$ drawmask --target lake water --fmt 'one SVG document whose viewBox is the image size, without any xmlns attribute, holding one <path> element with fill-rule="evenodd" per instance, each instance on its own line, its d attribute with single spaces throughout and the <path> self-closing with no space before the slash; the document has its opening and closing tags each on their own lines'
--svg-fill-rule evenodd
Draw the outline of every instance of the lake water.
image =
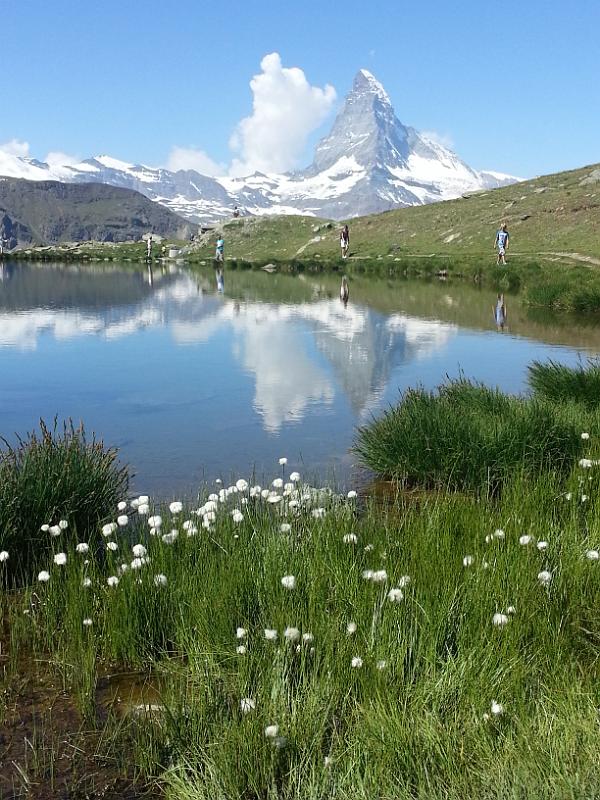
<svg viewBox="0 0 600 800">
<path fill-rule="evenodd" d="M 287 275 L 234 271 L 224 273 L 224 292 L 218 294 L 214 272 L 208 267 L 198 274 L 176 268 L 135 271 L 131 267 L 67 266 L 0 263 L 0 434 L 10 440 L 36 427 L 39 418 L 84 420 L 86 429 L 119 448 L 123 459 L 133 466 L 135 489 L 165 497 L 194 494 L 200 482 L 279 472 L 278 457 L 287 456 L 290 467 L 348 488 L 359 479 L 351 450 L 355 428 L 397 400 L 400 390 L 419 384 L 433 388 L 447 377 L 461 374 L 513 392 L 525 389 L 526 367 L 533 359 L 553 359 L 572 364 L 600 351 L 600 326 L 542 312 L 530 312 L 515 298 L 507 297 L 509 329 L 498 333 L 492 315 L 495 293 L 466 284 L 351 277 L 348 307 L 339 301 L 339 277 L 332 275 Z"/>
</svg>

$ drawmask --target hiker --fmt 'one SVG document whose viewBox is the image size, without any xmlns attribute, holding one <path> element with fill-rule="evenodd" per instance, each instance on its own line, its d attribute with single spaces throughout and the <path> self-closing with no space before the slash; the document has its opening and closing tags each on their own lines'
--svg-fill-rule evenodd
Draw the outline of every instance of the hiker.
<svg viewBox="0 0 600 800">
<path fill-rule="evenodd" d="M 219 262 L 224 262 L 224 247 L 225 243 L 222 235 L 220 235 L 216 243 L 215 260 Z"/>
<path fill-rule="evenodd" d="M 345 259 L 347 258 L 349 249 L 349 229 L 347 224 L 340 230 L 340 242 L 342 258 Z"/>
<path fill-rule="evenodd" d="M 346 308 L 348 302 L 349 296 L 349 289 L 347 277 L 343 275 L 340 290 L 340 299 Z"/>
<path fill-rule="evenodd" d="M 505 254 L 508 249 L 509 243 L 509 235 L 506 222 L 503 222 L 500 229 L 497 232 L 494 246 L 498 249 L 497 261 L 497 265 L 501 264 L 506 265 Z"/>
<path fill-rule="evenodd" d="M 498 293 L 496 303 L 493 307 L 493 312 L 496 325 L 498 330 L 503 330 L 507 320 L 507 311 L 503 293 Z"/>
<path fill-rule="evenodd" d="M 240 214 L 239 210 L 237 206 L 235 206 L 233 213 L 233 217 L 235 218 L 239 218 Z"/>
<path fill-rule="evenodd" d="M 149 235 L 147 241 L 147 260 L 150 260 L 152 256 L 152 252 L 153 242 L 152 235 Z"/>
</svg>

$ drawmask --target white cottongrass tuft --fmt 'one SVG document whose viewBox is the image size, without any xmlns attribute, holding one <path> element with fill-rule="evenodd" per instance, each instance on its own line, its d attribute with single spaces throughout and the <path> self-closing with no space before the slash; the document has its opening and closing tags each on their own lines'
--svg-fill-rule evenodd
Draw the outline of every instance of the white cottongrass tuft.
<svg viewBox="0 0 600 800">
<path fill-rule="evenodd" d="M 279 457 L 279 464 L 280 466 L 284 466 L 287 465 L 288 461 L 289 460 L 285 457 L 281 457 L 280 459 Z"/>
<path fill-rule="evenodd" d="M 276 504 L 282 501 L 282 496 L 275 493 L 269 493 L 268 497 L 267 498 L 267 502 L 271 503 L 272 504 Z"/>
<path fill-rule="evenodd" d="M 348 635 L 352 635 L 356 632 L 357 628 L 357 624 L 352 621 L 347 624 L 346 629 Z"/>
<path fill-rule="evenodd" d="M 302 641 L 305 643 L 312 643 L 314 640 L 314 636 L 311 632 L 307 632 L 302 635 Z"/>
<path fill-rule="evenodd" d="M 324 518 L 326 514 L 326 510 L 324 508 L 321 507 L 312 509 L 311 513 L 312 517 L 316 519 L 320 519 Z"/>
<path fill-rule="evenodd" d="M 405 588 L 407 586 L 411 583 L 411 577 L 407 575 L 402 575 L 398 582 L 398 586 L 401 588 Z"/>
<path fill-rule="evenodd" d="M 496 529 L 493 534 L 493 538 L 498 539 L 504 539 L 505 537 L 505 533 L 503 529 Z"/>
<path fill-rule="evenodd" d="M 118 526 L 115 522 L 105 524 L 102 528 L 102 534 L 104 537 L 108 537 L 112 535 L 116 531 Z"/>
<path fill-rule="evenodd" d="M 492 624 L 497 627 L 504 627 L 509 622 L 509 618 L 506 614 L 500 613 L 494 613 L 492 620 Z"/>
<path fill-rule="evenodd" d="M 361 667 L 363 666 L 363 662 L 362 658 L 358 656 L 354 656 L 351 661 L 351 666 L 356 669 Z"/>
<path fill-rule="evenodd" d="M 54 555 L 54 559 L 53 559 L 55 564 L 61 566 L 66 564 L 67 560 L 67 558 L 66 553 L 62 552 Z"/>
<path fill-rule="evenodd" d="M 234 509 L 232 512 L 232 517 L 234 524 L 238 524 L 244 521 L 244 516 L 240 509 Z"/>
<path fill-rule="evenodd" d="M 60 535 L 62 531 L 62 530 L 59 525 L 54 525 L 49 527 L 49 531 L 50 535 L 55 537 Z"/>
<path fill-rule="evenodd" d="M 600 554 L 598 550 L 595 550 L 591 549 L 586 552 L 586 558 L 589 560 L 597 560 L 600 558 Z"/>
<path fill-rule="evenodd" d="M 514 615 L 516 612 L 516 608 L 512 605 L 507 608 L 507 614 Z"/>
<path fill-rule="evenodd" d="M 49 571 L 43 570 L 39 572 L 38 577 L 38 581 L 41 582 L 45 582 L 49 581 L 50 577 Z"/>
<path fill-rule="evenodd" d="M 585 440 L 589 440 L 590 436 L 590 434 L 586 432 L 582 432 L 581 435 L 581 439 L 585 441 Z"/>
<path fill-rule="evenodd" d="M 300 477 L 301 477 L 299 472 L 294 471 L 290 474 L 289 479 L 291 482 L 295 483 L 300 481 Z"/>
<path fill-rule="evenodd" d="M 137 511 L 139 515 L 144 516 L 149 514 L 150 508 L 148 504 L 147 503 L 143 503 L 139 505 L 138 506 Z"/>
<path fill-rule="evenodd" d="M 89 552 L 89 546 L 87 543 L 83 542 L 84 543 L 78 543 L 76 547 L 76 552 L 81 554 L 85 554 Z"/>
<path fill-rule="evenodd" d="M 291 575 L 287 575 L 281 578 L 281 583 L 283 587 L 289 590 L 293 590 L 296 586 L 296 580 L 295 576 Z"/>
<path fill-rule="evenodd" d="M 247 647 L 244 645 L 240 645 L 236 647 L 236 653 L 240 655 L 243 655 L 247 653 Z"/>
<path fill-rule="evenodd" d="M 468 555 L 463 558 L 463 562 L 462 562 L 464 567 L 469 567 L 473 565 L 474 561 L 474 557 L 470 555 Z"/>
<path fill-rule="evenodd" d="M 274 739 L 278 736 L 279 730 L 278 725 L 274 724 L 266 727 L 265 730 L 265 737 Z"/>
<path fill-rule="evenodd" d="M 519 539 L 519 544 L 524 546 L 528 545 L 533 541 L 533 537 L 530 535 L 521 535 Z"/>
<path fill-rule="evenodd" d="M 59 521 L 58 525 L 61 530 L 66 530 L 69 526 L 68 520 L 64 520 L 64 519 Z"/>
<path fill-rule="evenodd" d="M 9 555 L 8 551 L 4 550 L 2 551 L 0 551 L 0 562 L 4 562 L 8 560 L 9 556 Z"/>
<path fill-rule="evenodd" d="M 300 637 L 300 632 L 298 628 L 294 627 L 287 627 L 284 631 L 284 638 L 291 642 L 297 641 Z"/>
<path fill-rule="evenodd" d="M 154 582 L 155 586 L 159 587 L 163 587 L 167 585 L 167 577 L 163 574 L 158 574 L 154 576 Z"/>
<path fill-rule="evenodd" d="M 503 705 L 499 703 L 495 700 L 493 700 L 491 704 L 491 713 L 495 716 L 500 716 L 504 713 L 504 709 Z"/>
<path fill-rule="evenodd" d="M 282 523 L 280 526 L 280 532 L 283 533 L 289 533 L 291 530 L 291 525 L 288 523 Z"/>
<path fill-rule="evenodd" d="M 155 516 L 150 516 L 147 521 L 149 526 L 153 528 L 157 528 L 161 527 L 162 523 L 162 517 L 159 515 L 153 515 Z"/>
<path fill-rule="evenodd" d="M 92 619 L 90 618 L 84 618 L 83 621 L 83 625 L 86 627 L 88 627 L 92 625 Z"/>
<path fill-rule="evenodd" d="M 279 478 L 277 478 L 273 480 L 272 485 L 275 489 L 279 489 L 283 487 L 283 479 Z"/>
<path fill-rule="evenodd" d="M 402 590 L 398 588 L 390 590 L 387 595 L 387 599 L 391 602 L 395 602 L 394 603 L 402 601 L 404 597 Z"/>
<path fill-rule="evenodd" d="M 350 499 L 355 499 L 357 496 L 357 492 L 354 490 L 350 490 L 347 494 L 347 498 Z"/>
<path fill-rule="evenodd" d="M 118 544 L 117 543 L 113 541 L 109 541 L 106 545 L 107 549 L 113 552 L 116 552 L 118 548 Z"/>
<path fill-rule="evenodd" d="M 236 638 L 238 639 L 242 639 L 246 638 L 248 633 L 246 629 L 242 627 L 237 627 L 236 632 Z"/>
<path fill-rule="evenodd" d="M 161 535 L 161 539 L 165 544 L 169 545 L 174 543 L 178 537 L 179 533 L 177 529 L 173 529 L 169 533 Z"/>
<path fill-rule="evenodd" d="M 107 579 L 107 583 L 109 587 L 114 587 L 118 586 L 119 582 L 119 578 L 116 576 L 111 576 Z"/>
<path fill-rule="evenodd" d="M 246 492 L 248 489 L 249 485 L 247 481 L 243 479 L 240 479 L 236 481 L 236 487 L 239 492 Z"/>
<path fill-rule="evenodd" d="M 182 502 L 178 501 L 170 502 L 169 509 L 171 513 L 171 514 L 176 515 L 182 512 L 183 506 Z"/>
<path fill-rule="evenodd" d="M 580 467 L 584 469 L 588 469 L 592 467 L 592 460 L 588 458 L 583 458 L 578 461 Z"/>
<path fill-rule="evenodd" d="M 544 540 L 540 541 L 538 541 L 537 545 L 537 549 L 540 551 L 545 551 L 548 547 L 548 542 Z"/>
<path fill-rule="evenodd" d="M 147 552 L 146 547 L 141 544 L 137 544 L 132 547 L 132 551 L 133 555 L 137 558 L 141 558 L 145 556 Z"/>
<path fill-rule="evenodd" d="M 121 515 L 117 517 L 117 524 L 121 527 L 125 527 L 128 523 L 130 518 L 126 515 Z"/>
<path fill-rule="evenodd" d="M 120 501 L 117 506 L 118 511 L 125 511 L 127 507 L 127 502 L 125 501 Z"/>
<path fill-rule="evenodd" d="M 92 582 L 91 578 L 87 577 L 85 577 L 82 582 L 82 586 L 85 588 L 89 588 L 92 584 Z"/>
<path fill-rule="evenodd" d="M 44 532 L 48 532 L 50 527 L 48 523 L 47 525 L 46 523 L 41 525 L 40 530 Z"/>
<path fill-rule="evenodd" d="M 544 570 L 539 572 L 537 576 L 538 580 L 542 585 L 547 586 L 549 585 L 552 579 L 552 572 Z"/>
<path fill-rule="evenodd" d="M 350 533 L 343 536 L 343 542 L 347 544 L 356 544 L 358 540 L 358 539 L 355 533 Z"/>
<path fill-rule="evenodd" d="M 271 641 L 276 641 L 278 637 L 278 633 L 276 629 L 264 629 L 264 635 L 266 640 Z"/>
<path fill-rule="evenodd" d="M 382 659 L 383 660 L 378 660 L 376 664 L 376 668 L 381 671 L 382 670 L 386 669 L 387 665 L 387 661 Z"/>
<path fill-rule="evenodd" d="M 246 714 L 256 709 L 256 701 L 251 698 L 242 698 L 240 701 L 240 708 L 242 713 Z"/>
</svg>

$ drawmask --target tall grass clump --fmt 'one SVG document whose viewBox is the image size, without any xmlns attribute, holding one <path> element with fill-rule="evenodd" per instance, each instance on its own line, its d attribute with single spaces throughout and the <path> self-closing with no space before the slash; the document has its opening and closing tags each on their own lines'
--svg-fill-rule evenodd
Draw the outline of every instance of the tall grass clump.
<svg viewBox="0 0 600 800">
<path fill-rule="evenodd" d="M 600 362 L 589 360 L 586 365 L 582 364 L 575 367 L 570 367 L 551 360 L 545 362 L 534 361 L 528 368 L 528 382 L 534 393 L 539 396 L 556 401 L 571 401 L 582 403 L 591 408 L 597 408 L 600 404 Z"/>
<path fill-rule="evenodd" d="M 75 427 L 71 421 L 64 423 L 61 431 L 56 420 L 51 428 L 41 421 L 39 432 L 33 431 L 13 445 L 2 439 L 4 447 L 0 452 L 0 548 L 10 552 L 10 571 L 13 578 L 25 581 L 31 576 L 40 560 L 45 560 L 51 549 L 52 533 L 69 528 L 82 537 L 97 531 L 98 521 L 110 515 L 127 492 L 129 480 L 128 469 L 117 462 L 117 450 L 105 446 L 94 438 L 88 440 L 82 425 Z"/>
<path fill-rule="evenodd" d="M 585 429 L 585 414 L 574 405 L 553 403 L 541 398 L 525 398 L 510 396 L 499 391 L 461 379 L 447 383 L 433 392 L 422 389 L 410 389 L 403 394 L 398 405 L 358 431 L 355 449 L 363 463 L 380 475 L 404 480 L 411 484 L 452 489 L 496 490 L 518 468 L 532 475 L 546 471 L 567 472 L 582 450 L 581 432 Z"/>
</svg>

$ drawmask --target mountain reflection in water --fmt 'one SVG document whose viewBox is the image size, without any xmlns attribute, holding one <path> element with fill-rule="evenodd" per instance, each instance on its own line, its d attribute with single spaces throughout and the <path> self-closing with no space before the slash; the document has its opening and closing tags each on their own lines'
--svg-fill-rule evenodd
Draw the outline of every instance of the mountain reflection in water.
<svg viewBox="0 0 600 800">
<path fill-rule="evenodd" d="M 270 470 L 280 455 L 322 474 L 334 469 L 342 484 L 350 480 L 352 459 L 349 453 L 355 427 L 397 398 L 398 389 L 419 384 L 435 386 L 448 374 L 464 374 L 517 391 L 523 386 L 526 364 L 533 358 L 553 357 L 573 362 L 577 350 L 561 346 L 560 325 L 546 324 L 552 346 L 511 334 L 497 335 L 492 327 L 490 293 L 435 285 L 351 279 L 351 302 L 345 308 L 337 296 L 337 278 L 227 272 L 225 295 L 217 294 L 213 274 L 155 270 L 151 273 L 122 269 L 95 269 L 89 266 L 47 267 L 4 265 L 0 285 L 0 435 L 10 436 L 33 428 L 40 416 L 81 419 L 107 442 L 121 447 L 124 459 L 134 464 L 138 487 L 165 494 L 192 489 L 202 476 Z M 526 321 L 516 302 L 509 301 L 510 319 Z M 428 319 L 425 305 L 436 309 Z M 477 307 L 481 322 L 472 319 Z"/>
</svg>

